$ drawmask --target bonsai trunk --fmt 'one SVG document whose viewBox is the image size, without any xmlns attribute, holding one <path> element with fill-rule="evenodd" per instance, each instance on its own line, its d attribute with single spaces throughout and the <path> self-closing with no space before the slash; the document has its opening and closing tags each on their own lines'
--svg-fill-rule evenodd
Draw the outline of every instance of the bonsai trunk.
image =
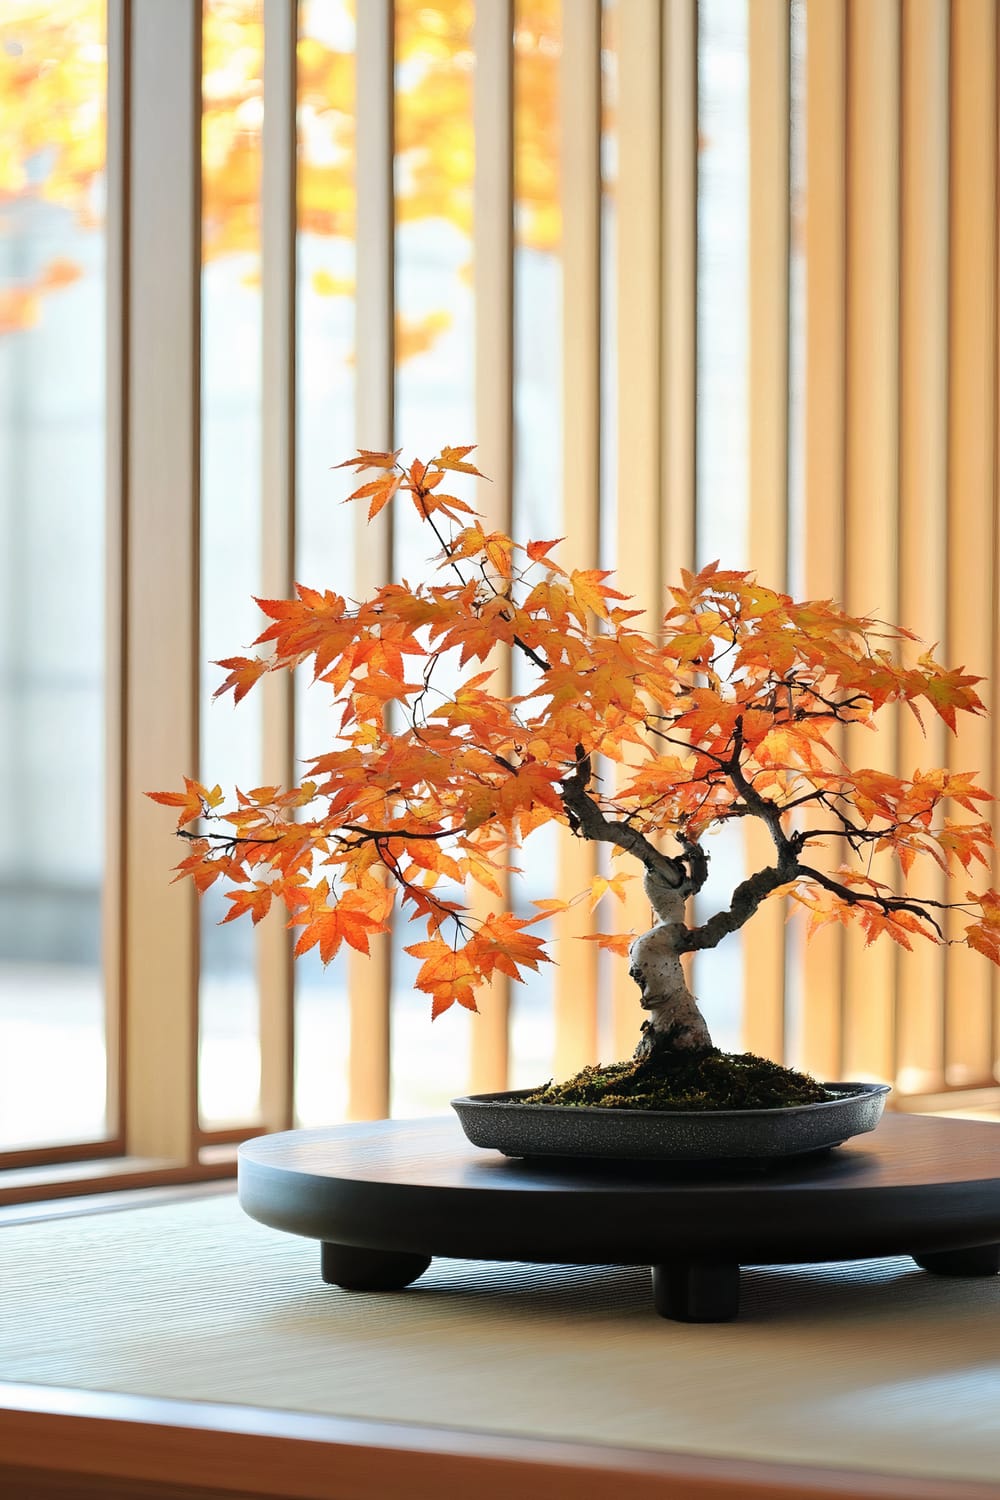
<svg viewBox="0 0 1000 1500">
<path fill-rule="evenodd" d="M 630 950 L 630 974 L 640 987 L 642 1007 L 649 1012 L 635 1053 L 637 1059 L 648 1059 L 662 1052 L 698 1053 L 712 1049 L 713 1042 L 695 997 L 688 988 L 681 961 L 689 931 L 683 917 L 688 892 L 685 886 L 671 887 L 658 872 L 647 869 L 643 887 L 659 920 L 656 925 L 636 939 Z"/>
</svg>

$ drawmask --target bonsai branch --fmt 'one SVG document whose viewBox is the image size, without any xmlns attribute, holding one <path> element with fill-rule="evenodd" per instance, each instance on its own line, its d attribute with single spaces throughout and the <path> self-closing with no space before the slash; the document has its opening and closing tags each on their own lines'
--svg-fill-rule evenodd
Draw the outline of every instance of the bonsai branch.
<svg viewBox="0 0 1000 1500">
<path fill-rule="evenodd" d="M 657 738 L 689 753 L 715 762 L 721 771 L 727 771 L 732 763 L 730 759 L 704 747 L 669 734 L 657 728 L 646 719 L 642 723 L 642 727 Z M 659 715 L 653 715 L 654 718 L 672 719 L 673 716 Z"/>
<path fill-rule="evenodd" d="M 408 894 L 419 912 L 424 903 L 438 913 L 437 928 L 445 920 L 451 919 L 456 924 L 456 940 L 459 935 L 466 940 L 474 928 L 450 903 L 443 901 L 427 888 L 413 883 L 403 872 L 397 859 L 388 848 L 386 840 L 375 840 L 380 861 L 403 892 L 403 901 Z"/>
<path fill-rule="evenodd" d="M 447 828 L 435 831 L 418 831 L 403 829 L 376 829 L 354 824 L 345 824 L 343 828 L 359 837 L 352 841 L 352 846 L 366 842 L 396 840 L 407 842 L 421 840 L 440 840 L 455 836 L 457 829 Z"/>
<path fill-rule="evenodd" d="M 655 874 L 674 891 L 694 889 L 691 883 L 692 876 L 683 860 L 664 855 L 636 828 L 629 821 L 609 819 L 587 792 L 592 773 L 590 756 L 586 754 L 582 745 L 577 745 L 575 769 L 560 782 L 560 792 L 571 830 L 587 840 L 612 844 L 632 854 L 651 872 Z"/>
<path fill-rule="evenodd" d="M 945 933 L 927 908 L 944 911 L 964 909 L 960 903 L 947 903 L 927 898 L 914 898 L 880 895 L 874 892 L 863 892 L 844 885 L 821 871 L 806 865 L 798 865 L 796 874 L 813 881 L 837 896 L 848 905 L 866 905 L 873 906 L 887 914 L 894 911 L 906 912 L 932 925 L 943 941 Z"/>
<path fill-rule="evenodd" d="M 225 846 L 225 852 L 231 853 L 237 845 L 256 846 L 279 842 L 281 835 L 276 833 L 274 837 L 262 838 L 254 838 L 230 834 L 203 832 L 196 832 L 186 829 L 177 829 L 176 836 L 191 842 L 209 841 Z"/>
<path fill-rule="evenodd" d="M 714 948 L 726 936 L 742 927 L 754 914 L 763 901 L 774 891 L 794 878 L 795 868 L 794 863 L 790 872 L 778 866 L 769 866 L 744 880 L 734 890 L 729 908 L 717 913 L 701 926 L 688 930 L 681 940 L 681 951 L 692 952 Z"/>
<path fill-rule="evenodd" d="M 390 840 L 409 841 L 446 839 L 454 836 L 459 830 L 448 828 L 435 831 L 421 831 L 406 829 L 378 829 L 355 824 L 343 824 L 343 829 L 356 836 L 349 840 L 334 832 L 329 835 L 336 841 L 351 847 L 357 847 L 366 842 L 377 842 Z M 282 836 L 280 831 L 276 831 L 272 837 L 257 838 L 238 835 L 206 832 L 200 833 L 187 830 L 177 830 L 178 836 L 190 841 L 208 840 L 234 847 L 262 845 L 279 842 Z M 291 830 L 299 826 L 290 823 L 284 826 Z"/>
<path fill-rule="evenodd" d="M 417 488 L 417 493 L 422 514 L 449 560 L 451 567 L 464 586 L 466 579 L 451 555 L 451 546 L 443 536 L 425 503 L 427 491 Z M 547 672 L 551 669 L 549 663 L 545 660 L 516 633 L 513 638 L 513 644 L 525 654 L 529 660 L 543 672 Z"/>
<path fill-rule="evenodd" d="M 779 866 L 784 866 L 789 859 L 794 859 L 794 849 L 791 841 L 786 835 L 781 824 L 782 810 L 778 805 L 759 793 L 744 772 L 741 763 L 744 744 L 743 721 L 741 716 L 735 720 L 732 757 L 726 768 L 733 785 L 739 793 L 750 812 L 760 818 L 767 826 L 778 854 Z"/>
</svg>

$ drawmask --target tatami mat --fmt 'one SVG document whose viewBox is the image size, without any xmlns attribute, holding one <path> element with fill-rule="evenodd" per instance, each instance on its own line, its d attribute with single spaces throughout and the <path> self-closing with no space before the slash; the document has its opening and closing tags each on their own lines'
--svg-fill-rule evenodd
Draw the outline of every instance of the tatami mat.
<svg viewBox="0 0 1000 1500">
<path fill-rule="evenodd" d="M 932 1279 L 907 1260 L 745 1271 L 741 1318 L 728 1325 L 680 1325 L 654 1315 L 646 1269 L 513 1266 L 438 1261 L 412 1289 L 396 1294 L 351 1294 L 323 1286 L 317 1245 L 250 1222 L 230 1196 L 0 1228 L 0 1380 L 233 1403 L 516 1434 L 934 1476 L 1000 1481 L 1000 1280 Z"/>
</svg>

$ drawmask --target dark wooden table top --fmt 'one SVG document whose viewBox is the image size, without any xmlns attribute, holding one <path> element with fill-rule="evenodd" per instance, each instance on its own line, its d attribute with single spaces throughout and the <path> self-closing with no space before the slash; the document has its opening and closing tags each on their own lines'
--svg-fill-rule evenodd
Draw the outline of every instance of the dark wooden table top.
<svg viewBox="0 0 1000 1500">
<path fill-rule="evenodd" d="M 673 1191 L 712 1194 L 727 1190 L 783 1194 L 791 1186 L 812 1191 L 871 1190 L 962 1182 L 986 1183 L 1000 1178 L 1000 1122 L 954 1120 L 933 1116 L 887 1114 L 874 1132 L 856 1138 L 830 1152 L 804 1158 L 780 1158 L 766 1164 L 678 1164 L 508 1157 L 470 1145 L 454 1117 L 367 1122 L 281 1133 L 257 1138 L 240 1146 L 240 1161 L 326 1179 L 508 1193 L 575 1191 L 611 1195 Z"/>
<path fill-rule="evenodd" d="M 240 1200 L 247 1212 L 269 1225 L 319 1239 L 382 1249 L 490 1259 L 639 1263 L 667 1255 L 728 1255 L 746 1264 L 898 1254 L 1000 1240 L 1000 1125 L 890 1113 L 873 1132 L 817 1157 L 731 1166 L 507 1158 L 469 1145 L 453 1118 L 375 1122 L 277 1134 L 244 1143 L 239 1150 Z"/>
</svg>

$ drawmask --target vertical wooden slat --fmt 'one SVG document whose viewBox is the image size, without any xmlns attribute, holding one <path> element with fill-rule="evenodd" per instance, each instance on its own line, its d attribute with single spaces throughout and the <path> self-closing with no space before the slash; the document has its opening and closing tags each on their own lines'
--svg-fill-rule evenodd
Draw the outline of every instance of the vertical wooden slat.
<svg viewBox="0 0 1000 1500">
<path fill-rule="evenodd" d="M 846 210 L 846 0 L 807 0 L 807 141 L 806 281 L 805 508 L 804 528 L 806 592 L 812 597 L 841 599 L 844 581 L 843 493 L 845 474 L 845 334 Z M 836 1079 L 841 1069 L 843 954 L 842 933 L 827 927 L 805 946 L 803 960 L 802 1064 L 821 1077 Z"/>
<path fill-rule="evenodd" d="M 474 103 L 475 166 L 474 209 L 475 351 L 475 398 L 477 465 L 493 482 L 478 484 L 477 505 L 490 527 L 509 535 L 512 527 L 513 458 L 513 0 L 477 0 L 474 30 L 475 66 Z M 486 1091 L 505 1088 L 508 1069 L 509 982 L 498 974 L 491 985 L 480 992 L 480 1012 L 471 1028 L 470 1081 L 474 1090 Z M 510 692 L 510 664 L 498 656 L 491 691 Z M 474 910 L 481 917 L 494 908 L 477 888 Z"/>
<path fill-rule="evenodd" d="M 846 547 L 843 603 L 849 610 L 893 621 L 897 618 L 898 424 L 899 0 L 850 0 L 848 34 L 848 142 Z M 896 960 L 894 944 L 886 940 L 866 949 L 861 931 L 851 928 L 845 938 L 845 1076 L 892 1076 Z M 895 773 L 898 720 L 884 714 L 877 737 L 861 729 L 847 730 L 848 763 Z M 874 876 L 890 882 L 897 872 L 887 855 L 883 866 L 876 855 L 871 867 Z"/>
<path fill-rule="evenodd" d="M 696 476 L 696 445 L 697 167 L 698 135 L 697 0 L 674 0 L 662 13 L 662 235 L 661 258 L 662 334 L 661 372 L 662 388 L 662 523 L 661 548 L 662 584 L 677 583 L 681 568 L 693 569 L 695 558 Z"/>
<path fill-rule="evenodd" d="M 124 612 L 125 602 L 126 488 L 128 240 L 127 125 L 129 102 L 129 13 L 126 0 L 107 0 L 106 206 L 105 211 L 106 301 L 106 368 L 105 377 L 106 427 L 105 594 L 105 750 L 104 773 L 105 838 L 102 892 L 102 959 L 105 1013 L 107 1100 L 107 1134 L 121 1142 L 122 1107 L 124 1098 L 123 1002 L 123 956 L 125 792 Z"/>
<path fill-rule="evenodd" d="M 181 857 L 163 809 L 145 799 L 145 791 L 177 787 L 182 771 L 195 772 L 198 750 L 200 295 L 200 3 L 196 0 L 136 0 L 131 9 L 129 322 L 127 603 L 126 846 L 125 976 L 126 1136 L 128 1151 L 144 1156 L 189 1160 L 197 1126 L 197 1007 L 198 943 L 195 895 L 188 883 L 169 885 L 167 871 Z"/>
<path fill-rule="evenodd" d="M 617 582 L 646 613 L 631 623 L 638 628 L 655 631 L 662 615 L 660 483 L 661 479 L 660 314 L 663 271 L 661 260 L 661 7 L 656 0 L 629 0 L 619 8 L 619 158 L 617 235 L 618 367 Z M 626 1057 L 634 1050 L 643 1016 L 636 987 L 623 962 L 612 969 L 613 1033 L 615 1056 Z M 651 925 L 648 903 L 637 880 L 628 886 L 624 924 L 639 932 Z"/>
<path fill-rule="evenodd" d="M 946 643 L 948 336 L 948 100 L 949 0 L 908 0 L 902 11 L 900 287 L 900 432 L 899 619 L 929 643 Z M 898 1088 L 908 1092 L 938 1091 L 944 1085 L 944 950 L 919 943 L 912 954 L 899 953 L 895 1075 Z M 946 765 L 949 753 L 944 726 L 936 715 L 925 715 L 925 730 L 906 712 L 900 723 L 900 774 L 910 777 L 918 767 Z M 947 900 L 945 876 L 929 863 L 913 876 L 913 890 L 937 900 Z"/>
<path fill-rule="evenodd" d="M 985 620 L 995 618 L 996 600 L 993 572 L 995 400 L 994 307 L 996 228 L 996 38 L 997 18 L 995 0 L 959 0 L 951 6 L 951 163 L 950 358 L 948 494 L 948 618 L 946 635 L 949 661 L 981 675 L 992 675 L 990 632 Z M 992 1079 L 992 995 L 990 974 L 980 955 L 958 946 L 949 950 L 946 987 L 946 1081 L 954 1086 Z M 991 722 L 963 716 L 958 745 L 951 747 L 951 763 L 988 777 L 992 762 Z M 959 917 L 949 925 L 953 935 L 960 936 L 966 921 Z M 986 702 L 996 704 L 995 687 L 986 686 Z"/>
<path fill-rule="evenodd" d="M 749 417 L 749 562 L 764 585 L 784 590 L 787 582 L 789 277 L 790 162 L 790 20 L 787 0 L 755 0 L 749 11 L 750 198 Z M 785 1040 L 785 905 L 772 900 L 763 907 L 743 932 L 744 985 L 743 1044 L 747 1049 L 778 1060 L 783 1056 Z M 775 848 L 766 828 L 755 819 L 747 819 L 744 828 L 747 869 L 759 869 L 774 862 Z"/>
<path fill-rule="evenodd" d="M 660 603 L 665 611 L 667 587 L 679 580 L 681 569 L 695 567 L 697 503 L 697 387 L 698 81 L 698 0 L 674 0 L 661 14 L 661 141 L 662 163 L 661 248 L 661 333 L 660 376 L 661 392 Z M 689 985 L 693 983 L 695 955 L 683 959 Z"/>
<path fill-rule="evenodd" d="M 993 589 L 993 680 L 1000 674 L 1000 231 L 994 241 L 995 274 L 993 284 L 995 336 L 994 353 L 994 501 L 995 505 Z M 992 971 L 993 993 L 993 1078 L 1000 1083 L 1000 969 Z M 997 101 L 995 148 L 996 152 L 996 212 L 1000 215 L 1000 20 L 998 18 L 995 56 Z M 1000 730 L 994 724 L 992 780 L 990 784 L 995 796 L 1000 796 Z M 996 887 L 1000 874 L 995 857 L 991 885 Z M 996 803 L 992 812 L 996 828 Z M 997 702 L 994 689 L 993 704 Z"/>
<path fill-rule="evenodd" d="M 265 598 L 285 598 L 291 594 L 294 582 L 295 528 L 296 89 L 296 53 L 298 10 L 295 0 L 265 0 L 261 217 L 262 300 L 262 590 Z M 257 934 L 257 972 L 260 1001 L 261 1119 L 268 1129 L 291 1129 L 294 1115 L 294 1017 L 293 940 L 281 910 L 270 915 Z M 263 680 L 262 775 L 264 784 L 291 785 L 294 779 L 294 694 L 291 674 L 272 674 Z"/>
<path fill-rule="evenodd" d="M 561 179 L 563 298 L 563 474 L 565 555 L 577 567 L 599 567 L 601 434 L 600 429 L 601 217 L 601 0 L 575 0 L 563 7 L 560 69 Z M 582 905 L 562 920 L 554 986 L 555 1024 L 555 1075 L 563 1078 L 598 1059 L 598 953 L 596 945 L 578 940 L 594 926 Z M 567 901 L 588 885 L 598 870 L 596 847 L 560 829 L 557 896 Z"/>
<path fill-rule="evenodd" d="M 365 0 L 356 14 L 356 440 L 359 447 L 391 451 L 394 437 L 394 210 L 393 193 L 394 139 L 394 28 L 392 0 Z M 352 1119 L 378 1119 L 390 1113 L 391 936 L 373 938 L 370 958 L 350 951 L 348 966 L 350 1041 L 348 1114 Z M 354 590 L 360 599 L 392 579 L 391 513 L 389 507 L 369 526 L 363 507 L 356 507 Z"/>
</svg>

